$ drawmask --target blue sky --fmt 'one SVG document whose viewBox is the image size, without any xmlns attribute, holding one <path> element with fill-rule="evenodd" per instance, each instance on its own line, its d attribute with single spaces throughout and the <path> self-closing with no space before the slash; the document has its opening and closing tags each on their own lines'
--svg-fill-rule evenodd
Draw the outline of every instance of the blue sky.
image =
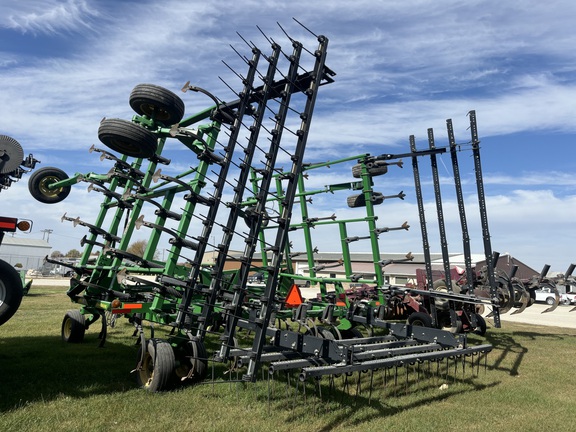
<svg viewBox="0 0 576 432">
<path fill-rule="evenodd" d="M 576 59 L 573 54 L 576 38 L 573 27 L 576 5 L 573 1 L 532 2 L 363 0 L 355 1 L 219 1 L 216 6 L 208 2 L 83 0 L 0 2 L 0 133 L 14 137 L 45 166 L 56 166 L 68 172 L 107 172 L 98 159 L 86 150 L 96 142 L 98 125 L 102 117 L 132 118 L 127 96 L 137 83 L 156 83 L 177 92 L 187 80 L 212 92 L 224 100 L 234 98 L 218 77 L 234 83 L 234 77 L 222 62 L 237 59 L 230 45 L 247 52 L 236 32 L 266 49 L 267 45 L 256 26 L 279 41 L 286 41 L 276 22 L 309 47 L 316 47 L 316 40 L 291 19 L 296 18 L 317 34 L 326 35 L 330 39 L 327 64 L 337 73 L 336 82 L 320 90 L 306 156 L 311 163 L 364 153 L 402 153 L 408 151 L 408 136 L 415 134 L 420 148 L 426 145 L 426 128 L 434 128 L 438 145 L 445 144 L 445 119 L 452 118 L 458 142 L 469 141 L 467 112 L 474 109 L 477 113 L 493 249 L 509 253 L 538 270 L 547 262 L 556 271 L 562 271 L 575 260 L 576 168 L 574 141 L 576 134 Z M 85 232 L 59 221 L 64 211 L 89 221 L 98 212 L 98 199 L 86 192 L 86 185 L 76 185 L 68 200 L 50 207 L 36 202 L 28 195 L 25 178 L 1 194 L 3 206 L 13 216 L 34 219 L 33 237 L 42 238 L 42 229 L 53 229 L 50 242 L 57 251 L 77 248 Z M 392 235 L 381 241 L 384 252 L 422 251 L 410 167 L 408 162 L 403 170 L 391 170 L 379 190 L 389 195 L 404 189 L 407 200 L 387 203 L 380 207 L 382 225 L 393 225 L 408 220 L 412 227 L 408 234 Z M 460 252 L 461 246 L 449 170 L 441 168 L 451 252 Z M 473 251 L 482 254 L 479 223 L 475 221 L 473 183 L 466 183 Z M 207 100 L 182 94 L 188 115 L 207 106 Z M 318 198 L 314 211 L 320 216 L 334 212 L 335 204 Z M 339 180 L 344 174 L 336 171 L 312 180 L 318 187 Z M 173 148 L 173 160 L 182 161 L 189 155 L 184 149 Z M 319 242 L 320 249 L 328 252 L 338 245 Z M 177 173 L 184 165 L 176 163 L 166 170 Z M 464 166 L 463 176 L 470 181 L 472 172 Z M 441 163 L 449 168 L 450 158 L 443 156 Z M 351 211 L 344 205 L 339 209 L 345 216 Z"/>
</svg>

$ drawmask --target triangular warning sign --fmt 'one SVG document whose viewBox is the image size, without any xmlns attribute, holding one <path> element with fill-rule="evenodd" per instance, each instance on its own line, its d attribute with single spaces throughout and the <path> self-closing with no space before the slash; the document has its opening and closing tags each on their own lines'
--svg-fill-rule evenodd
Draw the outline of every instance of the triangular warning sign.
<svg viewBox="0 0 576 432">
<path fill-rule="evenodd" d="M 293 284 L 288 293 L 286 297 L 285 304 L 286 307 L 297 307 L 304 302 L 299 288 L 296 284 Z"/>
</svg>

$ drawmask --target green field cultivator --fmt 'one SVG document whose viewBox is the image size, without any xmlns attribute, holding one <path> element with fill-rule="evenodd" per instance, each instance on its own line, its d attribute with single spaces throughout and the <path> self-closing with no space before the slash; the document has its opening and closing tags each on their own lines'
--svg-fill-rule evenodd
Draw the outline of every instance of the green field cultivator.
<svg viewBox="0 0 576 432">
<path fill-rule="evenodd" d="M 476 167 L 488 269 L 478 278 L 467 265 L 467 281 L 456 291 L 448 275 L 437 285 L 429 272 L 427 288 L 421 290 L 390 286 L 384 279 L 387 264 L 412 261 L 411 254 L 388 261 L 381 260 L 380 243 L 385 236 L 410 228 L 405 221 L 389 227 L 380 225 L 375 206 L 389 200 L 404 199 L 404 191 L 388 195 L 374 190 L 374 182 L 390 168 L 402 167 L 402 157 L 411 159 L 419 194 L 418 159 L 428 158 L 435 164 L 435 155 L 450 150 L 457 169 L 455 142 L 446 148 L 415 149 L 401 155 L 357 155 L 324 163 L 305 163 L 305 154 L 315 103 L 320 88 L 333 82 L 334 73 L 326 64 L 328 38 L 317 35 L 317 46 L 310 50 L 287 35 L 290 52 L 266 36 L 271 48 L 266 53 L 245 40 L 252 57 L 239 56 L 247 68 L 239 87 L 232 102 L 223 102 L 205 90 L 187 83 L 181 90 L 206 94 L 215 103 L 204 110 L 186 117 L 183 99 L 170 91 L 148 83 L 136 86 L 128 99 L 136 114 L 131 120 L 103 119 L 97 135 L 107 149 L 92 147 L 90 151 L 112 167 L 104 174 L 76 174 L 70 177 L 56 168 L 44 168 L 29 181 L 33 196 L 45 203 L 62 201 L 77 182 L 103 197 L 99 215 L 92 221 L 65 214 L 62 220 L 88 232 L 81 242 L 84 250 L 67 294 L 81 308 L 67 312 L 62 324 L 62 338 L 68 342 L 82 342 L 86 329 L 100 321 L 100 339 L 104 343 L 110 323 L 124 315 L 135 327 L 140 344 L 135 367 L 140 386 L 152 391 L 168 389 L 176 382 L 197 382 L 205 379 L 211 364 L 232 365 L 246 382 L 256 381 L 258 369 L 273 377 L 277 371 L 297 371 L 301 380 L 432 362 L 478 360 L 492 350 L 490 344 L 469 345 L 465 330 L 482 326 L 476 307 L 488 305 L 497 324 L 500 310 L 513 300 L 507 286 L 500 287 L 494 276 L 482 187 L 478 141 L 474 125 L 471 147 Z M 350 180 L 316 189 L 306 187 L 309 177 L 349 163 Z M 189 149 L 191 168 L 173 176 L 165 174 L 171 163 L 163 150 L 177 144 Z M 317 264 L 317 246 L 338 231 L 342 256 L 333 263 Z M 400 319 L 392 313 L 391 300 L 420 298 L 420 321 Z M 341 220 L 335 215 L 315 215 L 312 202 L 317 197 L 358 216 Z M 369 271 L 354 272 L 350 253 L 352 246 L 371 251 L 373 266 Z M 148 232 L 145 252 L 141 256 L 127 251 L 137 232 Z M 300 254 L 306 257 L 307 271 L 296 273 L 293 260 Z M 156 252 L 165 239 L 170 246 L 165 257 L 159 259 Z M 167 328 L 165 338 L 156 337 L 153 328 Z M 342 267 L 341 276 L 330 276 L 330 269 Z M 461 210 L 465 246 L 467 239 L 463 206 Z M 424 214 L 419 196 L 421 227 L 425 229 Z M 361 284 L 367 289 L 354 291 L 350 284 Z M 424 251 L 430 250 L 424 231 Z M 423 264 L 428 269 L 430 258 L 427 254 Z M 292 216 L 300 208 L 301 217 Z"/>
</svg>

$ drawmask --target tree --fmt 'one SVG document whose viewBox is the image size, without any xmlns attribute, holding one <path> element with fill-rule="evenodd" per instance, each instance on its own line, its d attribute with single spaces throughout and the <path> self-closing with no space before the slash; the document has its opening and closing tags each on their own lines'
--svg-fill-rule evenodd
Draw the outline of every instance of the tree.
<svg viewBox="0 0 576 432">
<path fill-rule="evenodd" d="M 136 255 L 140 257 L 144 257 L 144 254 L 147 248 L 147 240 L 138 240 L 130 244 L 126 250 L 128 252 L 132 254 Z M 158 252 L 156 251 L 154 254 L 153 259 L 157 259 Z"/>
<path fill-rule="evenodd" d="M 72 249 L 68 251 L 65 256 L 71 258 L 78 258 L 81 256 L 81 252 L 76 249 Z"/>
<path fill-rule="evenodd" d="M 62 252 L 58 251 L 60 250 L 56 250 L 52 252 L 50 256 L 52 257 L 50 258 L 58 258 L 63 256 Z"/>
<path fill-rule="evenodd" d="M 126 251 L 132 254 L 136 255 L 140 257 L 143 257 L 146 250 L 147 245 L 147 241 L 145 240 L 138 240 L 129 245 Z"/>
</svg>

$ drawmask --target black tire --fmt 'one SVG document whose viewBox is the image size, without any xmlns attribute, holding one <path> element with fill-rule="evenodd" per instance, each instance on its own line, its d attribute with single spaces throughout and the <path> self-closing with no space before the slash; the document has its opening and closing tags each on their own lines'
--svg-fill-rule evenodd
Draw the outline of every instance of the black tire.
<svg viewBox="0 0 576 432">
<path fill-rule="evenodd" d="M 16 313 L 21 303 L 23 295 L 23 291 L 22 282 L 19 273 L 8 263 L 0 259 L 0 325 L 4 324 L 7 321 Z"/>
<path fill-rule="evenodd" d="M 344 330 L 340 330 L 340 333 L 343 339 L 363 338 L 364 336 L 362 332 L 356 327 L 351 327 L 350 329 Z"/>
<path fill-rule="evenodd" d="M 67 174 L 61 169 L 53 167 L 44 167 L 35 171 L 30 177 L 28 183 L 29 192 L 37 201 L 48 204 L 53 204 L 61 202 L 70 194 L 71 186 L 65 186 L 58 189 L 49 189 L 48 186 L 52 184 L 69 178 Z"/>
<path fill-rule="evenodd" d="M 137 158 L 148 158 L 154 155 L 157 149 L 157 138 L 153 133 L 133 122 L 120 119 L 104 119 L 100 124 L 98 131 L 98 136 L 101 142 L 111 149 L 120 153 Z"/>
<path fill-rule="evenodd" d="M 360 194 L 358 195 L 352 195 L 347 198 L 347 205 L 352 208 L 366 207 L 366 200 L 364 194 Z M 382 194 L 377 192 L 373 192 L 371 199 L 373 205 L 378 205 L 384 203 L 384 198 Z"/>
<path fill-rule="evenodd" d="M 555 303 L 555 299 L 552 297 L 547 297 L 546 300 L 546 304 L 551 305 L 553 305 Z"/>
<path fill-rule="evenodd" d="M 5 135 L 0 135 L 0 152 L 2 153 L 2 157 L 0 157 L 0 174 L 8 174 L 17 170 L 22 163 L 24 158 L 24 153 L 20 144 L 15 139 Z"/>
<path fill-rule="evenodd" d="M 181 98 L 174 93 L 162 87 L 151 84 L 138 84 L 132 91 L 129 99 L 129 103 L 133 110 L 140 115 L 144 115 L 169 126 L 179 123 L 184 114 L 185 108 L 184 103 Z"/>
<path fill-rule="evenodd" d="M 332 340 L 336 340 L 336 338 L 334 334 L 328 329 L 325 328 L 321 326 L 318 326 L 317 329 L 318 335 L 323 338 L 325 339 Z"/>
<path fill-rule="evenodd" d="M 371 163 L 367 164 L 367 170 L 369 175 L 373 177 L 385 174 L 388 172 L 388 164 L 382 161 L 376 161 Z M 362 170 L 362 164 L 357 164 L 352 167 L 352 174 L 354 178 L 361 178 Z"/>
<path fill-rule="evenodd" d="M 478 335 L 483 336 L 486 334 L 487 329 L 487 325 L 485 319 L 480 315 L 479 314 L 475 314 L 476 321 L 477 325 L 473 330 L 473 333 Z"/>
<path fill-rule="evenodd" d="M 408 316 L 407 322 L 408 324 L 413 326 L 432 327 L 432 319 L 430 315 L 426 313 L 420 312 L 414 312 Z"/>
<path fill-rule="evenodd" d="M 142 358 L 142 350 L 146 349 L 140 369 L 136 374 L 136 378 L 139 386 L 144 389 L 151 392 L 158 392 L 168 390 L 172 387 L 176 365 L 174 351 L 169 343 L 160 339 L 153 338 L 148 341 L 147 348 L 140 346 L 138 353 L 138 359 Z"/>
<path fill-rule="evenodd" d="M 206 377 L 208 369 L 207 356 L 207 352 L 204 345 L 201 341 L 187 341 L 178 355 L 179 365 L 176 371 L 176 375 L 180 380 L 186 377 L 188 378 L 187 383 L 196 383 L 201 381 Z M 190 372 L 193 368 L 193 372 L 190 376 Z"/>
<path fill-rule="evenodd" d="M 69 343 L 79 343 L 83 342 L 86 328 L 86 323 L 84 315 L 78 310 L 71 310 L 66 313 L 62 323 L 61 332 L 61 336 L 63 341 Z"/>
</svg>

